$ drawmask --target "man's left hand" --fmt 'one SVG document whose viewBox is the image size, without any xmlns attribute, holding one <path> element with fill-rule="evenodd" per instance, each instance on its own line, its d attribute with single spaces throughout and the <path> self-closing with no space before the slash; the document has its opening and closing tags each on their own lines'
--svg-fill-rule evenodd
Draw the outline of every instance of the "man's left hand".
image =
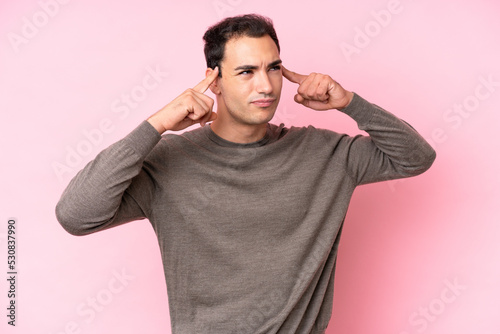
<svg viewBox="0 0 500 334">
<path fill-rule="evenodd" d="M 297 92 L 294 98 L 296 102 L 315 110 L 343 109 L 351 102 L 354 94 L 351 92 L 346 90 L 328 75 L 316 73 L 312 73 L 308 75 L 303 75 L 290 71 L 282 66 L 283 76 L 290 81 L 299 85 Z"/>
</svg>

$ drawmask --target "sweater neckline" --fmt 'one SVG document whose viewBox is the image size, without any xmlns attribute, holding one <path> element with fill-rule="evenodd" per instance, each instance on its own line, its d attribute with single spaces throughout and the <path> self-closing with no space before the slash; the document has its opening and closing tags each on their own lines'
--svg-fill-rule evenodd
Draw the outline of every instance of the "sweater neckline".
<svg viewBox="0 0 500 334">
<path fill-rule="evenodd" d="M 210 124 L 209 124 L 203 128 L 206 135 L 209 139 L 220 146 L 238 148 L 251 148 L 263 146 L 269 143 L 271 136 L 271 129 L 269 123 L 268 123 L 266 128 L 266 132 L 263 138 L 257 141 L 248 143 L 237 143 L 226 140 L 216 134 L 211 128 Z"/>
</svg>

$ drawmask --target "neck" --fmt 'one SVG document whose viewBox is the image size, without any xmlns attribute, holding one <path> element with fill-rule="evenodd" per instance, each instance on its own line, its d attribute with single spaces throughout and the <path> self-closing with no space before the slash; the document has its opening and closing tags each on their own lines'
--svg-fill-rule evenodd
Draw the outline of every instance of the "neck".
<svg viewBox="0 0 500 334">
<path fill-rule="evenodd" d="M 250 124 L 244 123 L 233 118 L 227 111 L 223 103 L 218 103 L 217 114 L 217 119 L 211 123 L 211 128 L 214 133 L 225 140 L 235 143 L 245 144 L 259 141 L 265 136 L 267 129 L 267 123 Z"/>
<path fill-rule="evenodd" d="M 243 144 L 255 142 L 261 140 L 265 136 L 267 129 L 267 123 L 264 124 L 252 125 L 239 124 L 239 123 L 224 119 L 224 117 L 218 116 L 218 118 L 210 124 L 212 131 L 220 137 L 228 141 L 236 143 L 241 143 Z"/>
</svg>

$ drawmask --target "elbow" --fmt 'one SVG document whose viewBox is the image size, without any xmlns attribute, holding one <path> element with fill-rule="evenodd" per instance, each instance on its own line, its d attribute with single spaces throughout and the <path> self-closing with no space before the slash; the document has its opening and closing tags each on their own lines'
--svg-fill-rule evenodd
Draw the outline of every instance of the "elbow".
<svg viewBox="0 0 500 334">
<path fill-rule="evenodd" d="M 427 146 L 421 149 L 417 149 L 413 150 L 410 157 L 408 161 L 410 162 L 409 166 L 406 168 L 410 175 L 407 176 L 414 176 L 419 175 L 425 172 L 430 169 L 434 162 L 436 158 L 436 151 L 429 145 L 425 145 Z"/>
<path fill-rule="evenodd" d="M 112 227 L 113 221 L 113 217 L 109 218 L 103 218 L 101 219 L 94 214 L 88 214 L 92 210 L 85 208 L 82 209 L 82 205 L 78 206 L 68 205 L 64 200 L 60 200 L 55 209 L 56 218 L 65 231 L 74 236 L 84 236 Z"/>
<path fill-rule="evenodd" d="M 428 144 L 426 150 L 423 150 L 422 158 L 421 163 L 422 169 L 422 173 L 428 170 L 433 164 L 436 158 L 437 154 L 435 150 L 429 145 Z"/>
<path fill-rule="evenodd" d="M 437 154 L 435 150 L 431 147 L 429 146 L 430 151 L 429 153 L 426 161 L 425 170 L 428 170 L 433 164 L 437 156 Z"/>
<path fill-rule="evenodd" d="M 77 219 L 74 218 L 64 204 L 60 201 L 56 206 L 55 210 L 56 218 L 59 223 L 63 228 L 67 232 L 72 235 L 77 236 L 83 236 L 88 234 L 85 230 L 81 228 L 82 224 L 78 224 Z"/>
</svg>

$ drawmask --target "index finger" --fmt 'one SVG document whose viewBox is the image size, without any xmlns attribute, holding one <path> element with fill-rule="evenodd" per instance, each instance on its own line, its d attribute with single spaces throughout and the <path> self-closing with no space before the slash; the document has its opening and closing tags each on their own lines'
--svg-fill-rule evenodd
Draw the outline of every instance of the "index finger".
<svg viewBox="0 0 500 334">
<path fill-rule="evenodd" d="M 198 91 L 196 92 L 204 93 L 210 86 L 215 80 L 218 76 L 219 70 L 218 65 L 209 75 L 195 86 L 194 85 L 193 90 Z"/>
<path fill-rule="evenodd" d="M 294 83 L 296 83 L 300 85 L 307 77 L 306 75 L 302 75 L 292 71 L 290 71 L 283 66 L 282 67 L 282 72 L 284 77 L 290 81 Z"/>
</svg>

